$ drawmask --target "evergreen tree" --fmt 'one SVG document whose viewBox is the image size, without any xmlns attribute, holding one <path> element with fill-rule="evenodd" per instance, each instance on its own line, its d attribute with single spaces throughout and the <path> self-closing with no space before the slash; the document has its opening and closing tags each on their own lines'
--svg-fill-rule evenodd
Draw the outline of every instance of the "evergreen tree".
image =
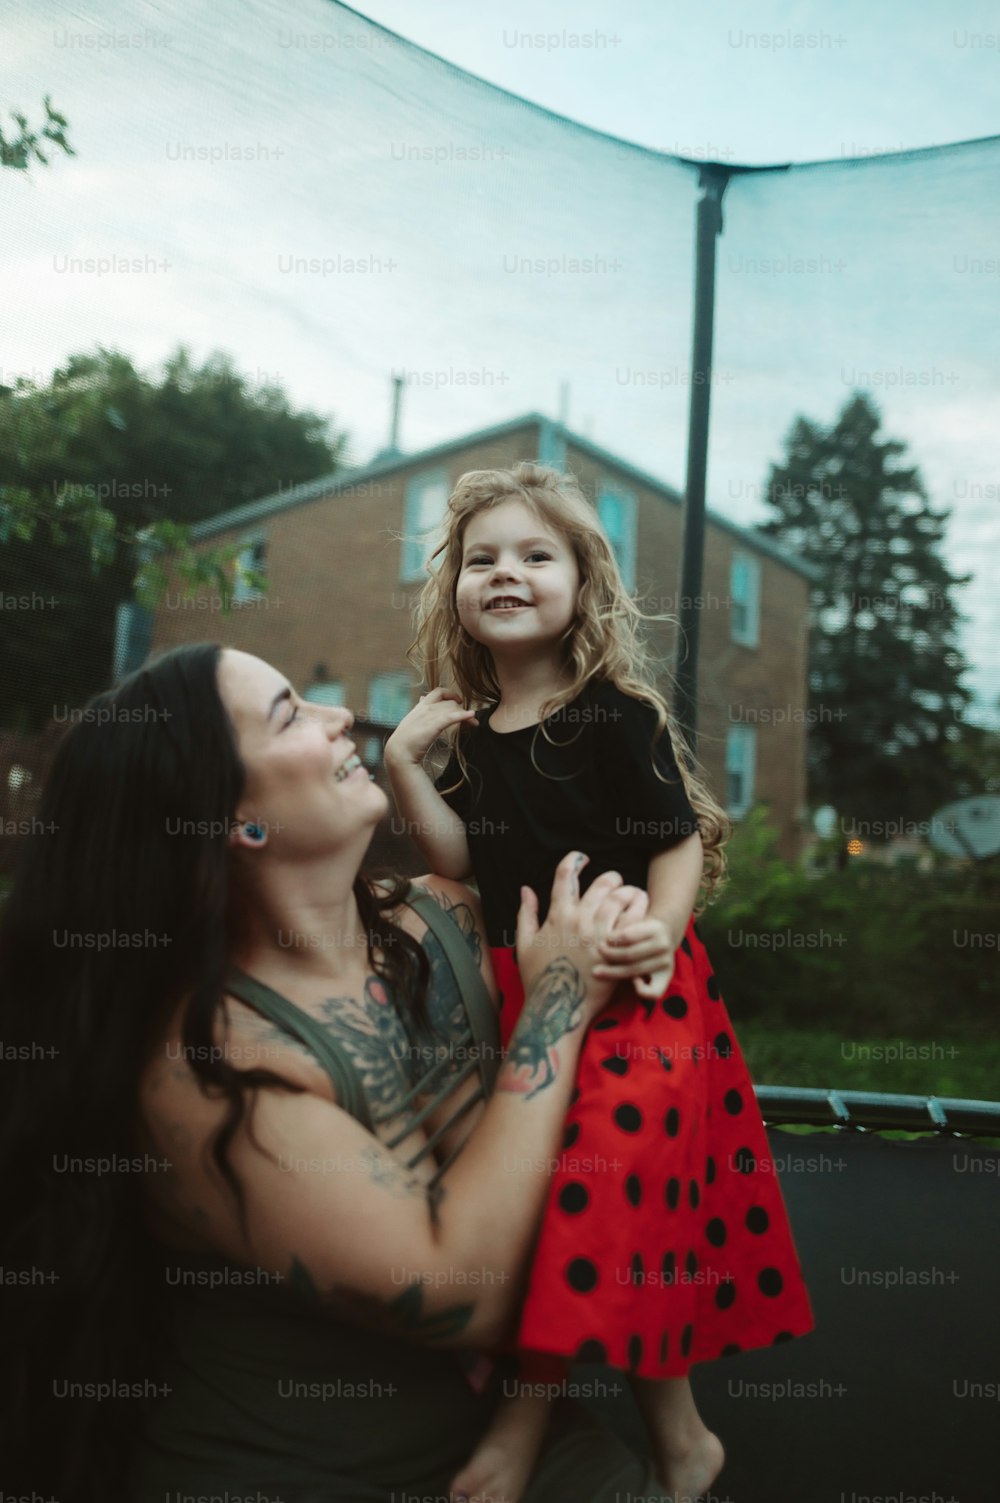
<svg viewBox="0 0 1000 1503">
<path fill-rule="evenodd" d="M 785 461 L 771 467 L 765 497 L 777 514 L 759 529 L 823 572 L 812 593 L 810 614 L 809 723 L 810 801 L 833 805 L 842 817 L 876 823 L 923 819 L 952 796 L 951 761 L 970 694 L 960 681 L 967 668 L 956 640 L 961 618 L 952 593 L 972 576 L 953 576 L 940 553 L 950 511 L 932 509 L 918 469 L 904 460 L 905 444 L 879 435 L 881 415 L 868 394 L 854 393 L 829 429 L 800 416 L 789 431 Z"/>
</svg>

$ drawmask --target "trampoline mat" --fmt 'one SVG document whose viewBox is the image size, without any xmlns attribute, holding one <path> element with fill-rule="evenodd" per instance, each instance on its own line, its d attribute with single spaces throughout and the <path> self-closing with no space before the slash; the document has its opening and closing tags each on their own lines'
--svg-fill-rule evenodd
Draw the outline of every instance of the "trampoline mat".
<svg viewBox="0 0 1000 1503">
<path fill-rule="evenodd" d="M 772 1128 L 768 1134 L 816 1316 L 815 1332 L 778 1346 L 695 1366 L 691 1381 L 702 1415 L 726 1446 L 727 1464 L 707 1498 L 710 1503 L 993 1503 L 1000 1497 L 996 1440 L 1000 1403 L 1000 1305 L 996 1293 L 1000 1236 L 1000 1150 L 965 1139 L 890 1140 L 857 1132 L 796 1134 Z M 585 1401 L 638 1449 L 644 1449 L 643 1429 L 625 1384 L 620 1398 L 591 1397 Z M 587 1367 L 574 1376 L 593 1380 L 596 1369 Z"/>
</svg>

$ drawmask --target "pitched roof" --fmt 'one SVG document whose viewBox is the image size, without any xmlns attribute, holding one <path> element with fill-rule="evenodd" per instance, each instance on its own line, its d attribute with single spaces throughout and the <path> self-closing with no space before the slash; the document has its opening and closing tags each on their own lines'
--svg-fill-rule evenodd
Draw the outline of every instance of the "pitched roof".
<svg viewBox="0 0 1000 1503">
<path fill-rule="evenodd" d="M 279 513 L 326 496 L 337 495 L 413 467 L 429 465 L 470 447 L 501 438 L 529 426 L 548 429 L 551 435 L 650 490 L 672 504 L 683 505 L 682 494 L 658 478 L 538 412 L 530 412 L 514 419 L 415 452 L 383 451 L 366 465 L 341 468 L 333 473 L 230 509 L 191 527 L 191 542 L 202 541 L 234 528 L 250 528 Z M 814 582 L 821 576 L 817 567 L 791 554 L 767 536 L 754 529 L 739 525 L 706 507 L 706 521 L 740 540 L 747 546 Z"/>
</svg>

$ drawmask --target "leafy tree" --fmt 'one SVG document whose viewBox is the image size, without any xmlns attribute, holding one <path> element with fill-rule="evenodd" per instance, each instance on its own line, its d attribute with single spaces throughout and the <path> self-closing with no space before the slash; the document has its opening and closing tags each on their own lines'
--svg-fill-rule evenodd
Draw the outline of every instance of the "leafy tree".
<svg viewBox="0 0 1000 1503">
<path fill-rule="evenodd" d="M 43 100 L 47 118 L 40 131 L 34 130 L 29 124 L 26 116 L 17 111 L 11 111 L 11 115 L 18 127 L 18 137 L 7 140 L 0 127 L 0 167 L 8 167 L 17 170 L 27 170 L 33 160 L 48 165 L 48 158 L 40 146 L 40 141 L 50 142 L 58 146 L 68 155 L 72 156 L 76 154 L 66 138 L 68 120 L 52 108 L 50 99 L 47 95 Z"/>
<path fill-rule="evenodd" d="M 0 389 L 0 450 L 9 456 L 0 502 L 0 592 L 4 646 L 0 722 L 27 729 L 46 721 L 57 704 L 74 704 L 107 683 L 112 656 L 116 605 L 137 591 L 142 604 L 153 605 L 167 582 L 157 559 L 165 548 L 191 586 L 207 580 L 225 597 L 231 592 L 230 566 L 237 544 L 200 556 L 190 549 L 187 530 L 194 523 L 260 496 L 332 472 L 341 462 L 346 438 L 313 412 L 293 410 L 281 388 L 249 383 L 223 354 L 214 354 L 198 367 L 182 347 L 167 360 L 160 379 L 139 373 L 127 355 L 101 348 L 94 353 L 73 355 L 43 386 L 21 379 L 14 388 Z"/>
<path fill-rule="evenodd" d="M 792 552 L 820 568 L 823 577 L 812 593 L 810 614 L 809 719 L 810 790 L 812 800 L 867 821 L 920 820 L 952 796 L 951 755 L 961 735 L 961 715 L 972 696 L 959 680 L 967 668 L 956 640 L 960 618 L 952 593 L 972 576 L 953 576 L 939 553 L 950 512 L 931 508 L 918 468 L 904 462 L 905 444 L 879 435 L 881 415 L 867 393 L 854 393 L 830 428 L 799 416 L 788 433 L 786 458 L 770 470 L 765 497 L 777 514 L 761 527 Z"/>
</svg>

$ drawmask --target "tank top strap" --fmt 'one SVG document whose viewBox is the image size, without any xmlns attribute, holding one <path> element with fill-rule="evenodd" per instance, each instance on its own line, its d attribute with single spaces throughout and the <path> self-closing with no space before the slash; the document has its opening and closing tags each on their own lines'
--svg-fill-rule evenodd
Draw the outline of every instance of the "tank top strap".
<svg viewBox="0 0 1000 1503">
<path fill-rule="evenodd" d="M 500 1064 L 499 1031 L 499 1017 L 488 992 L 479 966 L 458 926 L 426 890 L 411 887 L 405 902 L 421 916 L 440 943 L 451 969 L 464 1004 L 476 1049 L 481 1079 L 488 1095 L 492 1092 Z"/>
<path fill-rule="evenodd" d="M 228 992 L 257 1010 L 283 1031 L 295 1037 L 314 1054 L 330 1078 L 338 1104 L 371 1132 L 373 1123 L 361 1082 L 350 1060 L 317 1020 L 268 985 L 235 966 L 229 966 L 224 986 Z"/>
<path fill-rule="evenodd" d="M 364 1089 L 351 1059 L 316 1019 L 274 989 L 236 966 L 228 967 L 225 990 L 263 1014 L 280 1029 L 298 1039 L 314 1054 L 331 1080 L 338 1104 L 372 1133 L 375 1128 Z M 484 1096 L 491 1094 L 500 1066 L 499 1020 L 478 965 L 458 925 L 427 892 L 411 885 L 403 902 L 418 913 L 438 939 L 462 999 L 474 1047 L 471 1057 L 476 1060 Z M 421 1111 L 421 1120 L 451 1091 L 453 1082 L 446 1082 Z"/>
</svg>

